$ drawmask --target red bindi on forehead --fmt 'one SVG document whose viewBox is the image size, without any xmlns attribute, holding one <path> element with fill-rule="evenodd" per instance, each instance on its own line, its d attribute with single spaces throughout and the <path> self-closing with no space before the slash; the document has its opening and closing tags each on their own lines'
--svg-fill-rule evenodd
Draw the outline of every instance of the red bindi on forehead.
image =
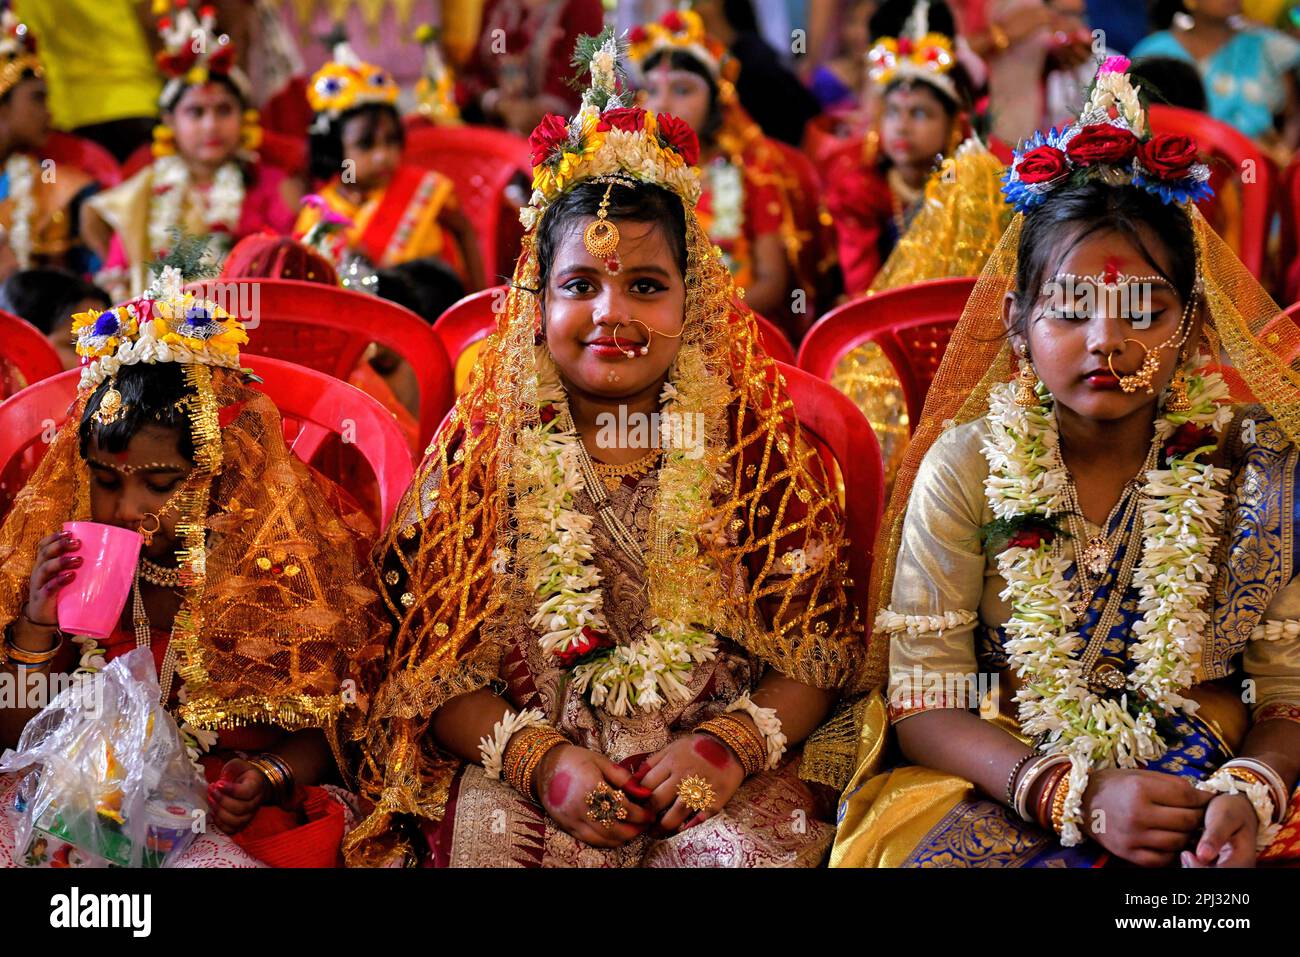
<svg viewBox="0 0 1300 957">
<path fill-rule="evenodd" d="M 1110 255 L 1105 260 L 1103 274 L 1104 281 L 1108 284 L 1114 284 L 1117 280 L 1119 274 L 1124 264 L 1123 258 L 1115 255 Z"/>
</svg>

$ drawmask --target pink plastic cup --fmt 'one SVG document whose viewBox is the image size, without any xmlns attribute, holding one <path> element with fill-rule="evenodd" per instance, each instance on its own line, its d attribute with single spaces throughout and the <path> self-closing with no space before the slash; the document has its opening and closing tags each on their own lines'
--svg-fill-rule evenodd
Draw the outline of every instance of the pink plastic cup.
<svg viewBox="0 0 1300 957">
<path fill-rule="evenodd" d="M 57 601 L 57 613 L 60 629 L 69 634 L 79 634 L 101 639 L 109 637 L 115 629 L 131 591 L 143 537 L 136 531 L 94 522 L 68 522 L 62 528 L 80 541 L 80 549 L 75 553 L 84 559 L 72 581 L 60 591 Z"/>
</svg>

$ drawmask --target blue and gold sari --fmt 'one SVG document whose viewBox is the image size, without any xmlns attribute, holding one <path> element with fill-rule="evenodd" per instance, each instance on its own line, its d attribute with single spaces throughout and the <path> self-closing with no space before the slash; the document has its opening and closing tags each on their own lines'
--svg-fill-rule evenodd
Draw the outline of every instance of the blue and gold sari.
<svg viewBox="0 0 1300 957">
<path fill-rule="evenodd" d="M 896 722 L 933 707 L 970 707 L 1030 744 L 1019 731 L 1013 694 L 1017 684 L 1004 649 L 1009 608 L 998 595 L 1005 586 L 993 558 L 980 547 L 978 531 L 991 517 L 983 492 L 988 466 L 980 448 L 988 426 L 979 419 L 947 430 L 930 448 L 913 485 L 896 565 L 891 610 L 908 617 L 911 628 L 893 634 L 890 647 L 889 708 L 878 695 L 859 704 L 859 765 L 840 802 L 831 866 L 966 867 L 1089 867 L 1105 865 L 1110 855 L 1092 841 L 1064 849 L 1054 834 L 1028 823 L 960 777 L 926 768 L 892 763 L 882 741 L 886 719 Z M 1293 708 L 1300 699 L 1300 638 L 1266 624 L 1300 619 L 1297 540 L 1297 449 L 1262 408 L 1242 406 L 1225 434 L 1222 453 L 1231 477 L 1216 562 L 1212 634 L 1205 636 L 1195 684 L 1186 694 L 1200 704 L 1195 715 L 1179 715 L 1160 726 L 1168 750 L 1145 768 L 1200 781 L 1233 755 L 1250 725 L 1266 709 Z M 1109 522 L 1120 542 L 1085 614 L 1079 633 L 1087 639 L 1104 619 L 1110 622 L 1100 653 L 1125 674 L 1135 666 L 1128 654 L 1140 615 L 1136 585 L 1116 593 L 1126 550 L 1141 547 L 1141 511 L 1116 509 Z M 922 694 L 918 679 L 958 674 L 992 676 L 992 693 L 979 702 L 954 700 L 952 694 Z"/>
</svg>

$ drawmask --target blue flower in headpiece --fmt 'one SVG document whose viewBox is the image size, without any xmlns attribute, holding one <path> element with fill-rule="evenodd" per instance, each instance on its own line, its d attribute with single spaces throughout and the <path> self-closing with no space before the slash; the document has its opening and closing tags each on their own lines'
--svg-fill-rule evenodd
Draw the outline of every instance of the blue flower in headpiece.
<svg viewBox="0 0 1300 957">
<path fill-rule="evenodd" d="M 1048 194 L 1064 180 L 1069 171 L 1068 167 L 1064 168 L 1060 177 L 1046 182 L 1026 183 L 1021 180 L 1019 172 L 1020 163 L 1027 153 L 1044 146 L 1050 146 L 1064 153 L 1065 147 L 1077 132 L 1077 128 L 1069 127 L 1059 130 L 1054 126 L 1046 135 L 1038 130 L 1015 150 L 1012 164 L 1003 172 L 1002 179 L 1004 184 L 1001 191 L 1008 202 L 1014 206 L 1018 212 L 1024 214 L 1045 202 Z"/>
<path fill-rule="evenodd" d="M 209 307 L 203 303 L 195 303 L 188 308 L 185 314 L 183 327 L 180 331 L 189 338 L 196 339 L 206 339 L 221 332 L 218 322 Z"/>
<path fill-rule="evenodd" d="M 110 337 L 116 334 L 120 328 L 120 322 L 115 310 L 108 310 L 99 315 L 93 327 L 92 333 L 93 337 Z"/>
<path fill-rule="evenodd" d="M 1213 190 L 1208 181 L 1209 176 L 1207 167 L 1197 165 L 1193 170 L 1193 175 L 1180 180 L 1164 181 L 1149 177 L 1141 172 L 1135 172 L 1133 176 L 1133 184 L 1156 196 L 1160 197 L 1165 204 L 1192 202 L 1198 202 L 1213 195 Z"/>
</svg>

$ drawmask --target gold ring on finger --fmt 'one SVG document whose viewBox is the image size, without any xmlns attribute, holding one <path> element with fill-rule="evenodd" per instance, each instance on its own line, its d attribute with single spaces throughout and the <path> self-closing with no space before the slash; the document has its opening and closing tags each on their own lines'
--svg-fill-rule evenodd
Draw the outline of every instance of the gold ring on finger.
<svg viewBox="0 0 1300 957">
<path fill-rule="evenodd" d="M 607 829 L 617 822 L 625 820 L 628 816 L 628 809 L 623 803 L 625 796 L 621 790 L 612 789 L 607 783 L 602 781 L 590 792 L 586 795 L 585 802 L 588 809 L 586 813 L 587 818 Z"/>
<path fill-rule="evenodd" d="M 678 796 L 690 810 L 699 812 L 709 810 L 715 801 L 715 791 L 708 781 L 697 775 L 691 775 L 681 780 L 677 790 Z"/>
</svg>

